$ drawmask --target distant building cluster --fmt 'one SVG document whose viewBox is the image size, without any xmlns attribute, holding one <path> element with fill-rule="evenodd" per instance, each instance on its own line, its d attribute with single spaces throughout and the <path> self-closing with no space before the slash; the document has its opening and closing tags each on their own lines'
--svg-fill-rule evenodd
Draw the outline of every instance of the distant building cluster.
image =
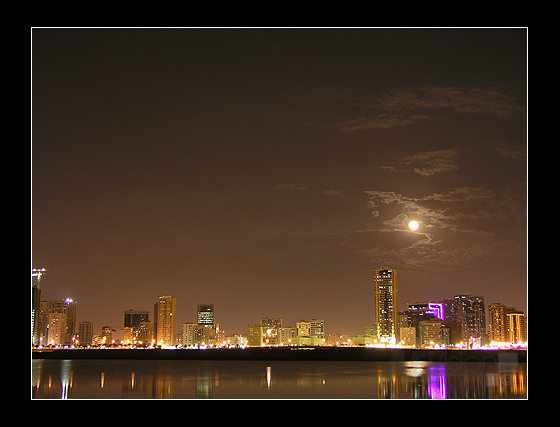
<svg viewBox="0 0 560 427">
<path fill-rule="evenodd" d="M 397 269 L 383 268 L 374 270 L 373 284 L 374 288 L 373 323 L 365 327 L 365 334 L 352 337 L 344 334 L 326 334 L 324 319 L 302 319 L 293 326 L 284 326 L 281 318 L 262 317 L 259 324 L 247 325 L 247 334 L 227 335 L 215 321 L 214 304 L 201 304 L 197 305 L 196 322 L 184 322 L 179 331 L 176 324 L 177 313 L 175 296 L 159 296 L 154 304 L 152 320 L 149 310 L 125 309 L 122 329 L 103 326 L 100 334 L 93 333 L 93 323 L 85 320 L 76 325 L 77 303 L 71 299 L 41 301 L 41 278 L 46 269 L 32 269 L 32 346 L 122 346 L 199 348 L 218 347 L 333 346 L 396 346 L 426 348 L 504 346 L 526 345 L 527 339 L 525 313 L 500 303 L 493 303 L 488 308 L 488 325 L 484 298 L 479 295 L 459 295 L 436 302 L 415 302 L 407 304 L 407 309 L 399 312 L 397 308 Z"/>
</svg>

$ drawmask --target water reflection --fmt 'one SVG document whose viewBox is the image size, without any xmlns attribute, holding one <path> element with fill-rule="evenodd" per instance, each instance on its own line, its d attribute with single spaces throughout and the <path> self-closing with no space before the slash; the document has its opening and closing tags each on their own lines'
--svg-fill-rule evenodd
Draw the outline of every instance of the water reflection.
<svg viewBox="0 0 560 427">
<path fill-rule="evenodd" d="M 505 368 L 496 363 L 373 362 L 286 362 L 194 361 L 156 361 L 32 360 L 32 397 L 39 399 L 77 399 L 114 398 L 131 399 L 218 398 L 361 398 L 388 399 L 454 399 L 527 398 L 526 364 L 517 364 Z"/>
</svg>

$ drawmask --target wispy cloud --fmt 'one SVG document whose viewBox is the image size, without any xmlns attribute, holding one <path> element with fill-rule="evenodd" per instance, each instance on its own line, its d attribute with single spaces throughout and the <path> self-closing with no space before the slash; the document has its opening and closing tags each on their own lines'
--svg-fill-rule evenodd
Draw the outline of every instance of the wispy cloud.
<svg viewBox="0 0 560 427">
<path fill-rule="evenodd" d="M 374 102 L 365 101 L 361 103 L 353 102 L 354 107 L 361 105 L 361 110 L 357 117 L 345 120 L 339 123 L 340 129 L 346 132 L 378 128 L 383 129 L 413 125 L 428 120 L 432 120 L 440 117 L 442 111 L 447 111 L 464 114 L 464 113 L 492 115 L 506 117 L 524 111 L 524 107 L 520 106 L 513 98 L 494 88 L 466 88 L 429 86 L 411 90 L 405 90 L 384 94 Z"/>
<path fill-rule="evenodd" d="M 520 245 L 525 240 L 518 237 L 525 234 L 526 206 L 526 198 L 518 191 L 514 192 L 506 191 L 500 193 L 480 187 L 458 187 L 446 193 L 432 193 L 419 198 L 388 191 L 371 190 L 365 192 L 369 196 L 368 205 L 372 210 L 370 229 L 361 231 L 371 233 L 376 236 L 368 240 L 374 244 L 356 244 L 356 250 L 380 262 L 384 260 L 415 268 L 421 268 L 463 265 L 466 261 L 494 252 L 499 248 L 505 252 L 524 249 Z M 412 220 L 420 221 L 421 227 L 416 231 L 409 230 L 408 222 Z"/>
<path fill-rule="evenodd" d="M 526 147 L 521 147 L 517 145 L 509 143 L 502 143 L 496 147 L 496 151 L 502 156 L 509 159 L 517 160 L 521 160 L 525 161 L 527 158 L 527 152 Z"/>
<path fill-rule="evenodd" d="M 459 150 L 451 149 L 442 150 L 427 151 L 404 157 L 391 165 L 386 165 L 382 167 L 391 171 L 399 173 L 406 172 L 411 170 L 416 173 L 423 176 L 430 176 L 445 172 L 450 172 L 459 169 L 457 162 L 454 158 L 457 154 Z"/>
</svg>

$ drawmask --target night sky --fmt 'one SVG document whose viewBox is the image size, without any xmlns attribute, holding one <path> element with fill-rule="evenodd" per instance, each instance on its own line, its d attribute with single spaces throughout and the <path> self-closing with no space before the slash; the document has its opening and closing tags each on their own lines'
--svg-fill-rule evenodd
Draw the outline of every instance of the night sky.
<svg viewBox="0 0 560 427">
<path fill-rule="evenodd" d="M 261 317 L 281 317 L 289 327 L 301 319 L 324 318 L 326 333 L 362 334 L 373 321 L 373 269 L 384 267 L 397 268 L 399 309 L 414 301 L 436 301 L 459 294 L 482 294 L 487 305 L 497 302 L 527 310 L 527 29 L 32 29 L 32 142 L 31 147 L 32 267 L 49 269 L 42 279 L 42 300 L 72 298 L 78 302 L 77 321 L 91 320 L 97 333 L 104 324 L 122 329 L 124 309 L 150 309 L 160 294 L 177 297 L 177 333 L 184 321 L 196 322 L 196 304 L 214 303 L 216 322 L 229 333 L 246 333 L 246 325 L 260 322 Z M 406 225 L 411 219 L 421 224 L 415 232 Z"/>
</svg>

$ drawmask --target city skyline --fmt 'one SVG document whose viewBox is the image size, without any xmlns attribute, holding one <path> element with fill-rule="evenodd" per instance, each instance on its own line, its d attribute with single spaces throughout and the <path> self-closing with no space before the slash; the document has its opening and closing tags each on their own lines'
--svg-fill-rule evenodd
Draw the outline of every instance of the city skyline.
<svg viewBox="0 0 560 427">
<path fill-rule="evenodd" d="M 527 28 L 449 29 L 364 28 L 360 29 L 188 29 L 65 29 L 35 28 L 31 30 L 32 76 L 32 266 L 48 269 L 41 277 L 41 299 L 52 301 L 70 298 L 78 302 L 78 320 L 90 320 L 95 326 L 121 324 L 123 309 L 150 310 L 157 295 L 174 295 L 178 313 L 190 313 L 194 305 L 213 302 L 217 321 L 237 333 L 263 316 L 295 322 L 301 319 L 325 319 L 327 329 L 363 335 L 364 319 L 373 319 L 373 270 L 388 266 L 399 271 L 399 312 L 408 301 L 437 301 L 456 295 L 484 295 L 487 305 L 496 301 L 527 312 Z M 176 321 L 197 321 L 189 315 Z"/>
<path fill-rule="evenodd" d="M 467 344 L 472 337 L 479 344 L 482 337 L 491 341 L 501 342 L 498 338 L 508 338 L 503 340 L 509 343 L 510 337 L 506 323 L 516 321 L 516 340 L 526 342 L 526 315 L 524 311 L 497 301 L 485 304 L 484 296 L 463 294 L 445 297 L 439 300 L 407 302 L 404 310 L 394 310 L 393 306 L 397 299 L 397 270 L 388 268 L 376 269 L 372 280 L 375 296 L 370 324 L 366 318 L 364 326 L 367 335 L 387 345 L 393 345 L 402 341 L 400 329 L 403 325 L 399 317 L 411 312 L 431 315 L 429 319 L 443 322 L 458 322 L 460 340 Z M 185 325 L 208 327 L 212 328 L 211 334 L 200 332 L 201 336 L 216 338 L 215 326 L 221 323 L 215 319 L 214 304 L 196 304 L 195 323 L 191 315 L 183 322 L 176 308 L 176 297 L 163 295 L 157 297 L 152 316 L 149 310 L 134 308 L 123 310 L 124 320 L 122 328 L 118 325 L 110 325 L 105 322 L 102 326 L 92 327 L 93 321 L 76 317 L 77 301 L 68 298 L 55 301 L 39 301 L 51 310 L 51 306 L 72 305 L 72 328 L 76 334 L 78 324 L 87 323 L 92 333 L 97 334 L 96 330 L 108 328 L 118 331 L 123 331 L 125 342 L 127 333 L 132 344 L 131 326 L 138 327 L 144 322 L 152 324 L 155 345 L 173 346 Z M 320 320 L 321 324 L 321 338 L 331 335 L 343 335 L 360 339 L 365 335 L 359 333 L 330 329 L 325 333 L 324 320 Z M 227 325 L 221 324 L 220 329 L 230 335 L 251 336 L 250 328 L 254 320 L 247 320 L 247 331 L 234 331 L 227 329 Z M 300 316 L 298 321 L 284 322 L 284 326 L 297 330 L 299 337 L 300 323 L 309 322 Z M 267 319 L 267 326 L 277 321 L 282 327 L 283 317 L 273 318 L 263 314 L 260 321 Z M 66 344 L 70 344 L 72 332 L 66 331 Z M 45 268 L 32 270 L 32 278 L 36 277 L 35 270 L 45 274 Z M 34 343 L 37 339 L 35 330 L 33 335 Z M 36 317 L 34 309 L 31 324 Z M 33 292 L 33 305 L 37 296 Z M 66 329 L 66 319 L 61 328 Z M 498 324 L 501 331 L 495 332 Z M 266 329 L 263 323 L 261 333 Z M 310 317 L 310 322 L 318 320 Z M 495 314 L 498 307 L 500 315 Z M 63 312 L 57 309 L 52 312 Z M 254 324 L 255 328 L 262 325 Z M 274 336 L 279 332 L 275 331 Z"/>
</svg>

